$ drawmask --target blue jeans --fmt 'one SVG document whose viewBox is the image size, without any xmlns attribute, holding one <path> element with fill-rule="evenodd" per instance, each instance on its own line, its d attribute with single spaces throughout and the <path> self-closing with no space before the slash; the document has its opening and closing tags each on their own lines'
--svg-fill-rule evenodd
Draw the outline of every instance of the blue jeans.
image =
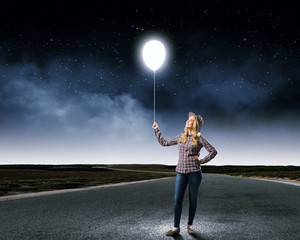
<svg viewBox="0 0 300 240">
<path fill-rule="evenodd" d="M 175 199 L 174 208 L 174 227 L 179 227 L 182 209 L 182 204 L 187 184 L 189 184 L 189 213 L 188 224 L 192 226 L 195 215 L 197 206 L 197 201 L 198 191 L 202 178 L 202 174 L 201 170 L 197 172 L 188 173 L 188 174 L 177 173 L 175 181 L 175 188 L 174 201 Z"/>
</svg>

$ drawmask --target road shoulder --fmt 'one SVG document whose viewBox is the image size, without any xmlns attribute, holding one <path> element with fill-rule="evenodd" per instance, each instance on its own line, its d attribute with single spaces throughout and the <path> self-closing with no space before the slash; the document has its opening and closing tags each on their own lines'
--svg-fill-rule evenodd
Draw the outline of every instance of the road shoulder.
<svg viewBox="0 0 300 240">
<path fill-rule="evenodd" d="M 141 183 L 155 181 L 167 179 L 172 178 L 174 177 L 163 177 L 165 178 L 161 178 L 146 180 L 134 181 L 128 182 L 114 183 L 110 184 L 106 184 L 95 186 L 79 188 L 67 189 L 56 190 L 46 191 L 31 193 L 16 194 L 14 195 L 4 196 L 0 197 L 0 201 L 12 200 L 26 198 L 42 196 L 51 195 L 57 194 L 74 192 L 79 191 L 83 191 L 87 190 L 103 188 L 110 187 L 121 186 L 125 185 Z"/>
</svg>

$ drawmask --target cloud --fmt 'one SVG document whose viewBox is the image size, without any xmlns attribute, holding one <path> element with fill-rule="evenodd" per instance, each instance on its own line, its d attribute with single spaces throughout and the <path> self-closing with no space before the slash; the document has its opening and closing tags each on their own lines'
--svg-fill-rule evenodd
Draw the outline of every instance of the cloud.
<svg viewBox="0 0 300 240">
<path fill-rule="evenodd" d="M 117 137 L 122 140 L 129 141 L 140 139 L 146 134 L 154 135 L 151 128 L 153 116 L 153 91 L 151 83 L 146 87 L 149 93 L 146 98 L 146 90 L 142 88 L 135 88 L 139 95 L 134 97 L 125 87 L 123 93 L 107 95 L 114 88 L 118 88 L 122 81 L 122 86 L 127 85 L 123 79 L 111 78 L 111 70 L 100 63 L 86 61 L 86 66 L 82 67 L 78 62 L 82 64 L 83 60 L 69 62 L 67 57 L 54 59 L 44 66 L 24 61 L 20 64 L 0 64 L 0 69 L 2 74 L 0 84 L 0 127 L 2 134 L 11 135 L 19 137 L 42 139 L 71 138 L 75 139 L 90 138 L 100 139 L 102 135 L 107 139 L 113 139 Z M 131 83 L 136 82 L 132 79 Z"/>
<path fill-rule="evenodd" d="M 1 97 L 0 108 L 2 113 L 1 118 L 2 125 L 14 129 L 25 131 L 43 131 L 43 129 L 49 129 L 63 133 L 86 132 L 93 133 L 95 129 L 99 131 L 106 132 L 112 128 L 122 132 L 121 129 L 126 129 L 130 131 L 136 128 L 142 129 L 142 125 L 149 116 L 148 111 L 144 109 L 139 101 L 127 93 L 115 96 L 109 96 L 99 93 L 95 93 L 78 88 L 69 90 L 66 86 L 66 82 L 71 81 L 71 77 L 63 76 L 58 77 L 49 75 L 46 79 L 38 80 L 42 71 L 47 72 L 47 69 L 40 69 L 35 65 L 31 63 L 21 66 L 13 66 L 9 68 L 1 67 L 3 75 L 0 88 L 1 90 Z M 109 82 L 110 78 L 103 81 Z M 54 66 L 50 64 L 50 69 Z"/>
<path fill-rule="evenodd" d="M 151 127 L 153 118 L 152 99 L 152 84 L 148 84 L 143 88 L 136 87 L 137 95 L 133 95 L 125 87 L 123 93 L 109 95 L 105 94 L 122 82 L 122 87 L 126 85 L 122 78 L 113 77 L 103 64 L 98 65 L 94 62 L 87 64 L 88 69 L 66 63 L 62 64 L 56 59 L 43 66 L 38 65 L 32 62 L 24 62 L 18 65 L 0 64 L 0 132 L 0 163 L 143 163 L 177 164 L 178 155 L 177 147 L 163 148 L 158 144 Z M 216 72 L 212 65 L 201 68 L 196 68 L 185 76 L 190 80 L 180 87 L 175 80 L 165 82 L 163 87 L 161 78 L 157 83 L 161 85 L 157 93 L 157 119 L 164 137 L 168 139 L 182 132 L 188 111 L 192 111 L 204 115 L 205 123 L 203 133 L 218 149 L 221 157 L 213 162 L 220 164 L 229 164 L 231 160 L 230 151 L 226 149 L 224 136 L 229 136 L 231 130 L 226 122 L 223 126 L 225 116 L 232 115 L 236 118 L 241 119 L 241 111 L 245 110 L 248 115 L 252 113 L 262 113 L 256 110 L 265 107 L 265 99 L 269 93 L 269 86 L 260 85 L 252 79 L 256 76 L 251 74 L 250 68 L 247 64 L 236 67 L 228 68 L 224 67 L 225 71 Z M 235 129 L 239 130 L 234 139 L 230 139 L 230 144 L 241 144 L 245 142 L 244 138 L 258 122 L 253 121 L 257 115 L 252 114 L 252 118 L 243 117 L 243 122 L 236 121 Z M 272 75 L 271 80 L 275 82 L 274 89 L 280 89 L 283 83 L 283 75 L 277 74 L 279 76 Z M 289 123 L 297 116 L 295 112 L 291 112 L 279 121 L 282 123 Z M 214 122 L 212 116 L 215 111 L 223 115 L 219 122 Z M 266 127 L 266 133 L 273 132 L 274 128 L 269 130 L 270 124 L 263 123 L 263 128 Z M 251 162 L 251 156 L 242 163 Z M 287 140 L 289 134 L 282 132 Z M 275 131 L 279 126 L 275 120 Z M 224 129 L 228 129 L 229 133 L 224 134 Z M 257 142 L 255 135 L 253 142 Z M 271 140 L 266 137 L 265 142 Z M 244 84 L 240 87 L 241 80 Z M 244 72 L 248 73 L 245 77 Z"/>
<path fill-rule="evenodd" d="M 0 86 L 1 92 L 0 111 L 1 109 L 0 163 L 93 163 L 136 162 L 144 163 L 145 161 L 152 162 L 151 147 L 154 146 L 158 147 L 152 128 L 152 112 L 142 106 L 140 101 L 134 98 L 130 94 L 126 93 L 114 96 L 108 96 L 104 94 L 97 94 L 83 90 L 67 90 L 64 82 L 49 78 L 43 81 L 35 81 L 28 73 L 42 71 L 36 66 L 29 64 L 27 68 L 23 66 L 15 66 L 6 71 Z M 27 75 L 20 76 L 20 72 L 28 71 Z"/>
<path fill-rule="evenodd" d="M 202 54 L 196 51 L 183 56 L 183 61 L 188 61 L 198 63 L 181 70 L 177 75 L 176 80 L 172 80 L 172 83 L 166 83 L 167 87 L 160 87 L 158 90 L 158 96 L 163 95 L 167 97 L 161 96 L 161 101 L 167 102 L 169 109 L 183 109 L 187 111 L 191 108 L 207 114 L 234 118 L 244 114 L 247 115 L 265 116 L 279 113 L 279 106 L 281 106 L 280 112 L 294 111 L 299 114 L 294 103 L 299 98 L 295 91 L 295 81 L 291 84 L 290 78 L 294 79 L 299 75 L 299 71 L 269 56 L 261 57 L 259 53 L 255 52 L 247 52 L 238 62 L 232 62 L 224 57 L 213 60 L 209 63 L 199 64 L 200 60 L 196 60 Z M 262 57 L 261 61 L 257 60 Z M 211 59 L 214 59 L 212 54 Z"/>
<path fill-rule="evenodd" d="M 207 106 L 207 109 L 210 110 L 221 113 L 224 115 L 232 114 L 236 114 L 242 111 L 247 111 L 252 110 L 256 107 L 261 108 L 264 104 L 268 98 L 269 91 L 267 87 L 262 86 L 258 86 L 247 79 L 247 78 L 234 74 L 231 76 L 220 76 L 218 77 L 224 81 L 217 81 L 213 84 L 205 83 L 200 86 L 195 92 L 195 96 L 193 100 L 195 105 L 198 103 Z"/>
</svg>

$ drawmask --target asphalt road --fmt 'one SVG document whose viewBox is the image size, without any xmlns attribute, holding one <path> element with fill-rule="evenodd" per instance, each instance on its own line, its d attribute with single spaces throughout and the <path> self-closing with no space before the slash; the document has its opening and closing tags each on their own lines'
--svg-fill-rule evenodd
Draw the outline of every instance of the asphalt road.
<svg viewBox="0 0 300 240">
<path fill-rule="evenodd" d="M 300 239 L 300 187 L 281 183 L 260 180 L 208 174 L 204 174 L 200 188 L 197 211 L 194 225 L 196 229 L 196 235 L 187 235 L 186 228 L 188 209 L 188 194 L 184 200 L 180 234 L 175 237 L 168 237 L 164 234 L 173 225 L 173 206 L 174 178 L 159 180 L 155 181 L 72 192 L 10 200 L 0 201 L 0 239 L 11 240 L 58 239 L 146 239 L 220 239 L 224 240 L 237 239 L 250 239 L 295 240 Z"/>
<path fill-rule="evenodd" d="M 165 172 L 161 171 L 153 171 L 141 170 L 127 169 L 117 168 L 101 167 L 98 166 L 93 168 L 104 169 L 116 171 L 120 171 L 125 172 L 123 171 L 133 172 L 137 172 L 152 173 L 161 173 L 173 175 L 176 175 L 176 172 L 172 171 L 168 172 L 164 171 Z"/>
</svg>

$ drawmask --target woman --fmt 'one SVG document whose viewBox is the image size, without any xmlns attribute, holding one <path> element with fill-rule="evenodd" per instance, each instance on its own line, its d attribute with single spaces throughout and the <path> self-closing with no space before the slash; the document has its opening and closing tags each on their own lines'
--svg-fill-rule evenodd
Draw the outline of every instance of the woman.
<svg viewBox="0 0 300 240">
<path fill-rule="evenodd" d="M 159 142 L 163 146 L 169 146 L 178 144 L 179 152 L 179 159 L 176 168 L 177 175 L 175 180 L 174 209 L 174 227 L 166 233 L 168 237 L 180 232 L 180 221 L 182 209 L 182 203 L 187 185 L 189 183 L 189 213 L 187 230 L 189 234 L 195 233 L 192 226 L 197 206 L 197 198 L 199 186 L 202 178 L 201 166 L 199 165 L 206 163 L 216 156 L 217 152 L 213 146 L 208 143 L 200 133 L 200 129 L 204 122 L 200 115 L 196 116 L 194 113 L 190 112 L 183 134 L 178 135 L 170 140 L 166 140 L 163 138 L 156 122 L 152 126 L 155 131 L 155 134 Z M 199 152 L 203 146 L 210 154 L 199 160 Z"/>
</svg>

